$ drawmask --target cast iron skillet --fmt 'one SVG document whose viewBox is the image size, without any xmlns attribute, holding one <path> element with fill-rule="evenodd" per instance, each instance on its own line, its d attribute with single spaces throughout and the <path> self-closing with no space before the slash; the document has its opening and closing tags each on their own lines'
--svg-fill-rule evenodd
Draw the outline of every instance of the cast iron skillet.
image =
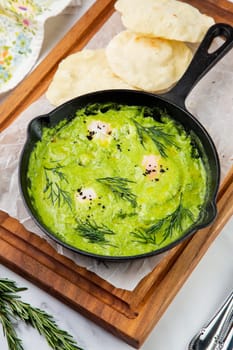
<svg viewBox="0 0 233 350">
<path fill-rule="evenodd" d="M 26 206 L 35 222 L 47 235 L 58 243 L 75 252 L 100 259 L 115 261 L 139 258 L 159 254 L 170 249 L 201 228 L 210 224 L 216 218 L 216 197 L 219 186 L 220 172 L 219 158 L 214 144 L 210 136 L 198 120 L 188 112 L 185 106 L 185 98 L 195 85 L 233 46 L 233 29 L 230 25 L 224 24 L 216 24 L 211 27 L 200 45 L 189 67 L 184 75 L 174 88 L 167 93 L 159 95 L 143 92 L 131 90 L 110 90 L 100 91 L 84 95 L 69 101 L 60 106 L 46 115 L 40 116 L 32 120 L 28 128 L 28 137 L 21 155 L 19 173 L 19 178 L 21 193 Z M 186 131 L 196 134 L 196 143 L 203 158 L 207 172 L 208 182 L 208 189 L 200 220 L 196 223 L 180 238 L 164 247 L 145 254 L 141 254 L 127 257 L 125 256 L 111 256 L 99 255 L 80 250 L 65 243 L 58 239 L 49 229 L 44 226 L 42 221 L 35 210 L 32 202 L 27 190 L 28 184 L 27 173 L 29 158 L 32 151 L 37 141 L 41 139 L 43 126 L 53 127 L 65 118 L 72 119 L 75 115 L 77 109 L 82 108 L 91 103 L 99 103 L 113 102 L 130 105 L 149 106 L 157 106 L 164 109 L 165 108 L 172 117 L 183 125 Z M 220 46 L 214 52 L 210 52 L 210 47 L 214 39 L 219 36 L 224 39 Z"/>
</svg>

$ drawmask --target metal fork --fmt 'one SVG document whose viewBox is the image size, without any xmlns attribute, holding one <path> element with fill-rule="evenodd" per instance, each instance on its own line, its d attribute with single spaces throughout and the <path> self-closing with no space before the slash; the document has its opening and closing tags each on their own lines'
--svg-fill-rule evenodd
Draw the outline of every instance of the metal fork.
<svg viewBox="0 0 233 350">
<path fill-rule="evenodd" d="M 233 350 L 233 291 L 224 302 L 223 304 L 209 322 L 193 337 L 189 345 L 188 350 Z"/>
</svg>

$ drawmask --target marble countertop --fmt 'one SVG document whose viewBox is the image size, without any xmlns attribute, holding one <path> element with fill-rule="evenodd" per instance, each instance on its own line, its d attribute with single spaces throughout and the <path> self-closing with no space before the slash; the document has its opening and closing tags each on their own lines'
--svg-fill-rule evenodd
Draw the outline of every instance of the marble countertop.
<svg viewBox="0 0 233 350">
<path fill-rule="evenodd" d="M 203 258 L 174 299 L 142 347 L 143 350 L 186 350 L 192 337 L 213 314 L 233 288 L 233 217 L 227 224 L 221 233 L 212 244 Z M 8 278 L 17 282 L 18 286 L 27 287 L 27 291 L 21 293 L 23 300 L 43 309 L 54 317 L 59 326 L 73 335 L 79 346 L 86 350 L 129 350 L 133 348 L 110 334 L 76 312 L 4 266 L 0 265 L 0 278 Z M 83 0 L 83 5 L 71 14 L 62 14 L 54 18 L 50 18 L 45 25 L 45 39 L 40 56 L 40 61 L 64 34 L 87 9 L 95 1 L 91 0 Z M 23 341 L 24 350 L 38 349 L 43 350 L 50 349 L 45 340 L 32 329 L 20 322 L 16 325 L 18 334 Z M 7 343 L 0 327 L 0 350 L 7 350 Z"/>
</svg>

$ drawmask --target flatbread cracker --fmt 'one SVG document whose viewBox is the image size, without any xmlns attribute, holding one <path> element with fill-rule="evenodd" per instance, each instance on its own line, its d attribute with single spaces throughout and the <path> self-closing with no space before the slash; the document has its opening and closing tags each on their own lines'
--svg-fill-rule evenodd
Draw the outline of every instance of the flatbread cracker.
<svg viewBox="0 0 233 350">
<path fill-rule="evenodd" d="M 188 4 L 174 0 L 119 0 L 115 4 L 116 10 L 120 12 L 122 16 L 122 21 L 125 27 L 135 32 L 149 36 L 159 37 L 174 40 L 185 41 L 195 43 L 200 42 L 203 38 L 209 27 L 214 24 L 213 18 L 200 13 L 199 10 Z"/>
<path fill-rule="evenodd" d="M 192 58 L 192 52 L 185 43 L 157 38 L 151 38 L 138 35 L 136 33 L 129 31 L 122 31 L 110 41 L 106 49 L 106 54 L 109 65 L 114 73 L 130 85 L 140 89 L 153 92 L 157 92 L 168 88 L 180 79 L 188 66 Z"/>
<path fill-rule="evenodd" d="M 61 104 L 71 99 L 83 94 L 95 91 L 109 89 L 132 89 L 132 87 L 127 84 L 114 74 L 108 65 L 104 49 L 92 50 L 85 49 L 81 51 L 71 55 L 64 59 L 60 64 L 46 93 L 46 96 L 50 103 L 56 106 Z"/>
</svg>

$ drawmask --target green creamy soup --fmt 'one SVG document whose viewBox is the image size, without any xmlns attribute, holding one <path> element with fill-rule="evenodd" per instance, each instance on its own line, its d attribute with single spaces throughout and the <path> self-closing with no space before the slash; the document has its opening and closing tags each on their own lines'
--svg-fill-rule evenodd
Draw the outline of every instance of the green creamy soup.
<svg viewBox="0 0 233 350">
<path fill-rule="evenodd" d="M 75 119 L 63 121 L 53 128 L 44 127 L 41 140 L 37 142 L 30 157 L 28 172 L 29 186 L 28 191 L 36 211 L 43 225 L 63 242 L 82 251 L 94 254 L 115 257 L 133 256 L 148 253 L 161 248 L 178 239 L 199 220 L 207 189 L 207 180 L 206 171 L 194 137 L 186 132 L 183 127 L 171 118 L 166 111 L 155 108 L 110 104 L 93 104 L 77 111 Z"/>
</svg>

